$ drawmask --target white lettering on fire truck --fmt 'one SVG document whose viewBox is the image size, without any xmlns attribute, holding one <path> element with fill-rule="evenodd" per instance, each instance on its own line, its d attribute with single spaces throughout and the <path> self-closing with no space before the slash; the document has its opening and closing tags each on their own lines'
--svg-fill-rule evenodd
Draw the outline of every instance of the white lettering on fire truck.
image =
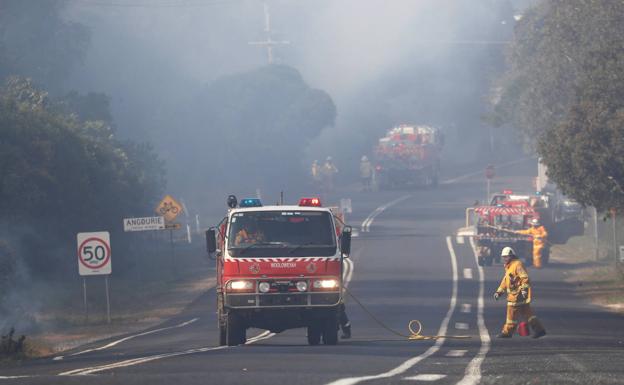
<svg viewBox="0 0 624 385">
<path fill-rule="evenodd" d="M 296 267 L 296 263 L 288 262 L 283 262 L 281 263 L 271 263 L 271 268 L 294 268 Z"/>
</svg>

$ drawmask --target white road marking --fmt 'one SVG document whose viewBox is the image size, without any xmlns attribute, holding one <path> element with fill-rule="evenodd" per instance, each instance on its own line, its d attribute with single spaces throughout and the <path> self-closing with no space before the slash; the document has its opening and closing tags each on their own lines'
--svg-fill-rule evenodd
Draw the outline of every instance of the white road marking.
<svg viewBox="0 0 624 385">
<path fill-rule="evenodd" d="M 465 279 L 473 279 L 473 275 L 472 270 L 471 268 L 464 268 L 463 270 L 463 274 Z"/>
<path fill-rule="evenodd" d="M 411 197 L 411 195 L 405 195 L 381 206 L 375 209 L 362 223 L 361 228 L 361 232 L 370 232 L 370 227 L 377 216 L 390 207 L 398 203 Z"/>
<path fill-rule="evenodd" d="M 441 338 L 436 340 L 435 344 L 420 355 L 411 358 L 404 362 L 400 365 L 386 372 L 376 375 L 344 378 L 333 381 L 328 385 L 353 385 L 364 381 L 388 378 L 404 373 L 418 363 L 432 355 L 440 349 L 446 338 Z M 457 285 L 458 281 L 457 258 L 453 248 L 450 236 L 446 238 L 447 244 L 451 258 L 452 272 L 452 293 L 448 311 L 439 328 L 437 335 L 445 335 L 447 331 L 449 322 L 455 310 L 457 298 Z"/>
<path fill-rule="evenodd" d="M 16 376 L 0 376 L 0 380 L 8 379 L 12 379 L 29 378 L 35 377 L 37 376 L 29 375 L 18 375 Z"/>
<path fill-rule="evenodd" d="M 270 338 L 276 335 L 276 333 L 272 333 L 268 331 L 265 331 L 260 334 L 256 336 L 250 338 L 244 343 L 247 344 L 251 344 L 257 341 L 259 341 L 265 339 Z"/>
<path fill-rule="evenodd" d="M 467 350 L 451 350 L 447 352 L 446 356 L 449 357 L 463 357 L 467 352 Z"/>
<path fill-rule="evenodd" d="M 457 244 L 464 244 L 464 237 L 462 236 L 457 236 L 456 239 Z"/>
<path fill-rule="evenodd" d="M 190 320 L 173 326 L 156 329 L 123 338 L 112 342 L 103 346 L 86 350 L 71 354 L 70 356 L 74 356 L 83 354 L 95 351 L 99 351 L 113 347 L 123 342 L 133 339 L 137 337 L 148 335 L 172 329 L 184 327 L 196 322 L 200 318 L 195 318 Z M 53 361 L 62 360 L 64 356 L 53 357 Z"/>
<path fill-rule="evenodd" d="M 137 358 L 106 365 L 77 369 L 59 373 L 62 376 L 87 375 L 118 368 L 138 365 L 157 360 L 173 357 L 224 349 L 230 346 L 219 346 L 217 347 L 207 347 L 151 356 Z M 347 267 L 345 271 L 344 284 L 346 287 L 351 280 L 353 275 L 353 267 L 354 263 L 349 259 L 345 259 L 345 263 Z M 263 333 L 248 339 L 245 343 L 246 345 L 250 344 L 273 337 L 275 334 L 265 330 Z M 149 334 L 166 329 L 164 328 L 132 336 L 132 338 L 142 335 Z M 182 324 L 177 325 L 174 327 L 180 327 L 196 321 L 197 318 Z M 112 343 L 96 349 L 91 349 L 88 351 L 96 350 L 100 350 L 114 345 Z M 113 342 L 116 344 L 125 341 L 131 337 L 124 339 Z M 75 354 L 85 353 L 86 351 Z"/>
<path fill-rule="evenodd" d="M 461 313 L 470 313 L 471 311 L 471 304 L 462 304 L 461 307 Z"/>
<path fill-rule="evenodd" d="M 491 341 L 490 339 L 489 332 L 485 324 L 483 315 L 484 307 L 484 275 L 483 268 L 477 264 L 479 275 L 479 293 L 478 302 L 477 321 L 481 342 L 481 346 L 478 352 L 466 368 L 464 377 L 456 385 L 475 385 L 479 383 L 481 379 L 481 366 L 490 348 Z M 476 262 L 477 262 L 477 253 L 476 246 L 473 239 L 471 237 L 470 242 Z"/>
<path fill-rule="evenodd" d="M 446 377 L 446 375 L 440 374 L 421 374 L 417 375 L 408 377 L 404 377 L 403 380 L 424 381 L 430 381 L 428 382 L 436 381 L 442 379 Z"/>
<path fill-rule="evenodd" d="M 462 330 L 467 330 L 469 329 L 469 325 L 468 323 L 464 323 L 458 322 L 456 323 L 455 324 L 455 329 Z"/>
<path fill-rule="evenodd" d="M 230 348 L 229 346 L 218 346 L 216 347 L 205 347 L 170 353 L 161 354 L 149 356 L 126 360 L 110 364 L 84 368 L 64 372 L 57 374 L 60 376 L 64 376 L 87 375 L 113 369 L 132 366 L 166 358 L 193 354 Z M 262 340 L 270 338 L 276 334 L 265 331 L 259 335 L 249 339 L 245 344 L 250 344 Z"/>
</svg>

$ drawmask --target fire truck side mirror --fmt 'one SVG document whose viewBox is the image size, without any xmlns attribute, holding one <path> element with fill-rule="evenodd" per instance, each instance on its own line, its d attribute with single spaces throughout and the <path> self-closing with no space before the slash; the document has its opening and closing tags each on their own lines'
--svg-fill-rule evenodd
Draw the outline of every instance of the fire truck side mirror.
<svg viewBox="0 0 624 385">
<path fill-rule="evenodd" d="M 205 234 L 206 238 L 206 242 L 207 252 L 212 255 L 212 254 L 216 252 L 217 248 L 215 228 L 211 228 L 207 230 Z"/>
<path fill-rule="evenodd" d="M 343 230 L 340 239 L 340 245 L 341 253 L 348 256 L 350 254 L 351 250 L 351 240 L 352 230 L 350 226 L 346 226 Z"/>
</svg>

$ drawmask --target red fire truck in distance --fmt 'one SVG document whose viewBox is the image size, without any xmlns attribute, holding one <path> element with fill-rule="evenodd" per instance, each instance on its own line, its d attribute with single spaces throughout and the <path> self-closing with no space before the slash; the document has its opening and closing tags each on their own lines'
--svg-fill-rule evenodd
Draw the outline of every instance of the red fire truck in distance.
<svg viewBox="0 0 624 385">
<path fill-rule="evenodd" d="M 220 345 L 237 345 L 245 343 L 247 328 L 258 328 L 278 333 L 287 329 L 306 327 L 309 345 L 317 345 L 322 341 L 328 345 L 336 345 L 338 340 L 338 313 L 344 311 L 343 294 L 343 259 L 350 254 L 351 228 L 342 224 L 329 208 L 322 207 L 319 198 L 302 198 L 297 205 L 263 206 L 259 199 L 243 199 L 239 206 L 235 197 L 231 195 L 228 199 L 229 213 L 217 227 L 206 231 L 207 250 L 217 263 L 217 307 Z"/>
</svg>

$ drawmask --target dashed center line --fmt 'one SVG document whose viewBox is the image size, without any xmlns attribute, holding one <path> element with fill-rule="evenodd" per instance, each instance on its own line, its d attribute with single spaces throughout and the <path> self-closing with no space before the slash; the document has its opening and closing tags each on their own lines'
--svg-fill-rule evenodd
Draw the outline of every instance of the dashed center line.
<svg viewBox="0 0 624 385">
<path fill-rule="evenodd" d="M 445 355 L 448 357 L 463 357 L 467 352 L 467 350 L 451 350 Z"/>
<path fill-rule="evenodd" d="M 440 374 L 421 374 L 417 375 L 408 377 L 404 377 L 403 380 L 423 381 L 427 381 L 431 382 L 432 381 L 436 381 L 442 379 L 446 377 L 446 375 Z"/>
<path fill-rule="evenodd" d="M 457 236 L 456 238 L 456 242 L 459 244 L 464 244 L 464 237 L 462 236 Z"/>
<path fill-rule="evenodd" d="M 460 309 L 461 313 L 471 313 L 471 304 L 462 304 Z"/>
<path fill-rule="evenodd" d="M 473 273 L 471 268 L 464 268 L 463 270 L 463 274 L 465 279 L 473 279 Z"/>
<path fill-rule="evenodd" d="M 462 330 L 468 330 L 469 328 L 469 327 L 468 323 L 457 322 L 456 324 L 455 322 L 455 329 Z"/>
<path fill-rule="evenodd" d="M 404 373 L 421 361 L 429 357 L 438 351 L 444 343 L 445 338 L 441 338 L 436 340 L 434 344 L 423 353 L 409 359 L 398 366 L 385 372 L 375 375 L 342 378 L 331 382 L 326 385 L 354 385 L 366 381 L 390 378 Z M 439 328 L 437 335 L 445 335 L 447 331 L 449 322 L 455 310 L 457 298 L 458 282 L 457 257 L 452 245 L 452 239 L 449 235 L 446 239 L 447 246 L 451 257 L 452 277 L 452 285 L 451 298 L 448 311 Z"/>
</svg>

